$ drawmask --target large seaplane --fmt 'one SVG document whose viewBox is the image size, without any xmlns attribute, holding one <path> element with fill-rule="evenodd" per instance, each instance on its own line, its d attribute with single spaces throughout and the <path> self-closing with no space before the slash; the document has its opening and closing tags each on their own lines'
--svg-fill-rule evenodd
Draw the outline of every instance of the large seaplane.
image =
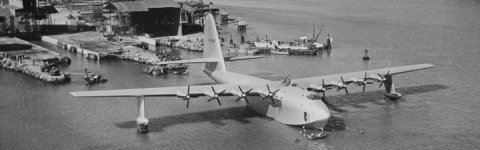
<svg viewBox="0 0 480 150">
<path fill-rule="evenodd" d="M 189 107 L 191 99 L 196 97 L 205 96 L 209 97 L 208 102 L 215 101 L 221 106 L 220 96 L 234 96 L 238 97 L 235 101 L 243 100 L 247 106 L 257 112 L 287 125 L 301 125 L 310 128 L 319 129 L 325 126 L 330 116 L 329 110 L 321 99 L 325 99 L 325 92 L 330 89 L 345 90 L 348 95 L 347 84 L 353 84 L 363 86 L 377 82 L 385 86 L 388 97 L 397 98 L 401 96 L 400 94 L 395 92 L 392 76 L 399 74 L 433 67 L 433 64 L 421 64 L 372 70 L 330 75 L 296 79 L 289 79 L 287 78 L 283 81 L 273 81 L 233 72 L 226 71 L 225 61 L 233 61 L 249 59 L 262 58 L 260 56 L 224 57 L 222 53 L 218 36 L 214 21 L 212 15 L 208 14 L 205 19 L 204 34 L 204 45 L 203 58 L 170 62 L 163 62 L 164 64 L 183 63 L 205 63 L 203 70 L 205 74 L 218 83 L 214 85 L 183 86 L 110 90 L 92 91 L 70 92 L 75 97 L 136 97 L 138 106 L 137 131 L 141 133 L 148 133 L 148 125 L 149 121 L 145 114 L 145 97 L 177 97 L 186 102 L 186 107 Z M 343 78 L 352 80 L 345 81 L 344 82 Z M 325 81 L 332 81 L 326 85 Z"/>
</svg>

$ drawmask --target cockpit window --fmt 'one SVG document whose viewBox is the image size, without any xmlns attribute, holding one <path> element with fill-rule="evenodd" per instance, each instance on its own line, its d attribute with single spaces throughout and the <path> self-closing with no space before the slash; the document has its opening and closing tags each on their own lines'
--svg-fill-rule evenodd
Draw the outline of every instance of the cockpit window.
<svg viewBox="0 0 480 150">
<path fill-rule="evenodd" d="M 322 99 L 322 95 L 318 94 L 309 94 L 311 95 L 307 95 L 306 97 L 311 100 L 321 100 Z"/>
</svg>

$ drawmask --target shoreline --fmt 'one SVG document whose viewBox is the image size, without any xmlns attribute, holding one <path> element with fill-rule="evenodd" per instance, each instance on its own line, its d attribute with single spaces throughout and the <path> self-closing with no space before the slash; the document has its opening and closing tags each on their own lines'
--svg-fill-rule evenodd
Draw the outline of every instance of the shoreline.
<svg viewBox="0 0 480 150">
<path fill-rule="evenodd" d="M 69 63 L 70 59 L 67 57 L 62 57 L 57 53 L 32 43 L 16 38 L 11 38 L 1 37 L 2 44 L 13 44 L 29 45 L 32 47 L 28 49 L 6 50 L 0 53 L 0 67 L 7 70 L 18 72 L 25 74 L 37 79 L 50 83 L 65 83 L 71 80 L 70 79 L 69 75 L 59 71 L 58 65 Z M 54 59 L 56 62 L 50 65 L 49 62 L 53 62 Z"/>
</svg>

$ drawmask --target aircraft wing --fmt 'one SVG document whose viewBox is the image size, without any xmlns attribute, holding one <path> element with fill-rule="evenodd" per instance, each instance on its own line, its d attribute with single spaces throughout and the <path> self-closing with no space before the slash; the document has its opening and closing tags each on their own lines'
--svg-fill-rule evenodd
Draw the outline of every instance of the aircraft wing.
<svg viewBox="0 0 480 150">
<path fill-rule="evenodd" d="M 394 75 L 409 72 L 425 69 L 431 68 L 435 66 L 431 64 L 418 64 L 416 65 L 412 65 L 395 67 L 378 69 L 362 71 L 347 73 L 329 75 L 323 76 L 311 77 L 307 78 L 293 79 L 291 81 L 292 84 L 296 84 L 297 87 L 302 88 L 306 88 L 310 85 L 315 84 L 322 84 L 322 80 L 325 80 L 325 83 L 330 83 L 328 82 L 334 81 L 341 82 L 341 77 L 346 81 L 351 79 L 352 78 L 359 78 L 363 79 L 365 75 L 365 71 L 367 74 L 367 76 L 378 76 L 377 74 L 385 75 L 388 72 L 389 75 Z"/>
<path fill-rule="evenodd" d="M 159 97 L 178 96 L 187 94 L 189 88 L 189 94 L 191 97 L 206 96 L 209 94 L 212 94 L 212 86 L 216 93 L 220 93 L 225 90 L 224 94 L 219 94 L 219 96 L 231 96 L 239 92 L 239 85 L 244 92 L 253 89 L 248 95 L 249 96 L 260 95 L 254 91 L 266 89 L 266 84 L 259 84 L 253 83 L 251 84 L 241 84 L 243 85 L 235 84 L 227 84 L 211 85 L 189 86 L 162 87 L 156 88 L 142 88 L 130 89 L 110 90 L 88 91 L 71 92 L 70 94 L 75 97 L 136 97 L 140 96 L 151 97 Z M 268 85 L 273 89 L 281 85 L 277 83 L 272 83 Z"/>
</svg>

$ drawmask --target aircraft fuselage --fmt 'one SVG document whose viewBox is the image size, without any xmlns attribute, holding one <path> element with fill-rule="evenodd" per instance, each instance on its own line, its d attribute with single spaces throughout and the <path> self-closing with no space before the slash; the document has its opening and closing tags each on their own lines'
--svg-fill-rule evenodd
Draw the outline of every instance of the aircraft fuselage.
<svg viewBox="0 0 480 150">
<path fill-rule="evenodd" d="M 320 100 L 312 100 L 307 98 L 307 96 L 314 93 L 291 86 L 285 86 L 275 86 L 277 89 L 270 89 L 273 91 L 278 90 L 278 87 L 280 87 L 278 92 L 273 97 L 273 103 L 269 96 L 262 100 L 262 98 L 258 97 L 254 99 L 249 98 L 250 103 L 248 107 L 261 114 L 274 119 L 282 123 L 290 125 L 304 125 L 315 128 L 322 128 L 327 122 L 330 116 L 330 112 L 324 103 Z M 219 84 L 236 83 L 242 84 L 249 83 L 265 83 L 265 89 L 255 89 L 252 91 L 258 92 L 263 90 L 266 91 L 267 89 L 266 85 L 278 85 L 279 83 L 256 77 L 233 72 L 218 71 L 210 72 L 204 71 L 207 75 Z"/>
</svg>

